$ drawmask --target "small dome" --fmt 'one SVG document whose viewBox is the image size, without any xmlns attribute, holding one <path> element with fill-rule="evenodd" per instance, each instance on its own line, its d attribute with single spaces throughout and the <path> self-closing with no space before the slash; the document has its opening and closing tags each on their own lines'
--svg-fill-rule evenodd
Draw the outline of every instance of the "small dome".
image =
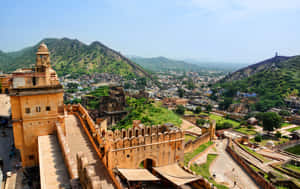
<svg viewBox="0 0 300 189">
<path fill-rule="evenodd" d="M 38 54 L 49 54 L 49 51 L 45 43 L 41 43 L 38 49 L 37 55 Z"/>
</svg>

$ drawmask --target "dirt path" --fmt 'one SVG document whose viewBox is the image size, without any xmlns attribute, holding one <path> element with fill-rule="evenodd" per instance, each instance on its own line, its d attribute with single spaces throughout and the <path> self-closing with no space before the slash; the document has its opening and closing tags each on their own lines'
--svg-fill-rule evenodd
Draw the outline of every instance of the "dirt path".
<svg viewBox="0 0 300 189">
<path fill-rule="evenodd" d="M 215 161 L 211 164 L 210 169 L 210 173 L 216 175 L 216 182 L 229 186 L 230 188 L 247 189 L 257 189 L 259 188 L 256 184 L 246 172 L 237 164 L 225 150 L 227 142 L 227 140 L 222 140 L 224 141 L 217 141 L 217 143 L 216 147 L 218 156 Z M 236 186 L 234 186 L 234 181 L 236 181 Z"/>
</svg>

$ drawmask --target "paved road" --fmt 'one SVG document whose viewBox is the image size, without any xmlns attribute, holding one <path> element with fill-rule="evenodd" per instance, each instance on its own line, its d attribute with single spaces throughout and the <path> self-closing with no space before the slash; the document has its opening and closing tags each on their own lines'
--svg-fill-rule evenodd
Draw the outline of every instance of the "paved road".
<svg viewBox="0 0 300 189">
<path fill-rule="evenodd" d="M 258 187 L 255 183 L 245 171 L 237 164 L 225 150 L 226 144 L 227 144 L 227 140 L 222 140 L 224 141 L 217 141 L 217 145 L 216 147 L 218 155 L 217 159 L 213 162 L 210 168 L 210 173 L 216 175 L 216 179 L 215 179 L 218 183 L 222 183 L 225 185 L 229 186 L 230 188 L 245 189 L 258 189 Z M 236 181 L 237 185 L 235 187 L 234 185 L 234 181 Z"/>
</svg>

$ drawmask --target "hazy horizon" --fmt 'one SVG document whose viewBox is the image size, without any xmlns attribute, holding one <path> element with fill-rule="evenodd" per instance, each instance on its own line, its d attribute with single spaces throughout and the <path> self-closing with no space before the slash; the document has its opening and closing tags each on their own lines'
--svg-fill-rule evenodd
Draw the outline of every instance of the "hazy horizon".
<svg viewBox="0 0 300 189">
<path fill-rule="evenodd" d="M 240 0 L 169 0 L 161 1 L 157 0 L 147 1 L 129 0 L 125 2 L 120 0 L 86 1 L 75 1 L 71 3 L 54 0 L 50 2 L 28 1 L 23 2 L 17 1 L 3 2 L 0 8 L 0 50 L 7 52 L 16 51 L 35 44 L 45 38 L 75 38 L 87 44 L 98 41 L 126 55 L 133 55 L 143 57 L 157 57 L 161 56 L 178 60 L 194 59 L 198 61 L 225 62 L 239 63 L 243 64 L 254 63 L 274 56 L 277 51 L 279 55 L 290 56 L 300 54 L 300 26 L 296 25 L 300 16 L 300 2 L 296 0 L 276 1 Z"/>
</svg>

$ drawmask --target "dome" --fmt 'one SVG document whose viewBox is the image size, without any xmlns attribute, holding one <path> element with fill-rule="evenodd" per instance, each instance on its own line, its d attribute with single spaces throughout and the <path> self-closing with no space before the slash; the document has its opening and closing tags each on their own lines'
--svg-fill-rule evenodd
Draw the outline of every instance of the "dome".
<svg viewBox="0 0 300 189">
<path fill-rule="evenodd" d="M 37 55 L 38 54 L 49 54 L 49 51 L 45 43 L 41 43 L 38 49 Z"/>
</svg>

